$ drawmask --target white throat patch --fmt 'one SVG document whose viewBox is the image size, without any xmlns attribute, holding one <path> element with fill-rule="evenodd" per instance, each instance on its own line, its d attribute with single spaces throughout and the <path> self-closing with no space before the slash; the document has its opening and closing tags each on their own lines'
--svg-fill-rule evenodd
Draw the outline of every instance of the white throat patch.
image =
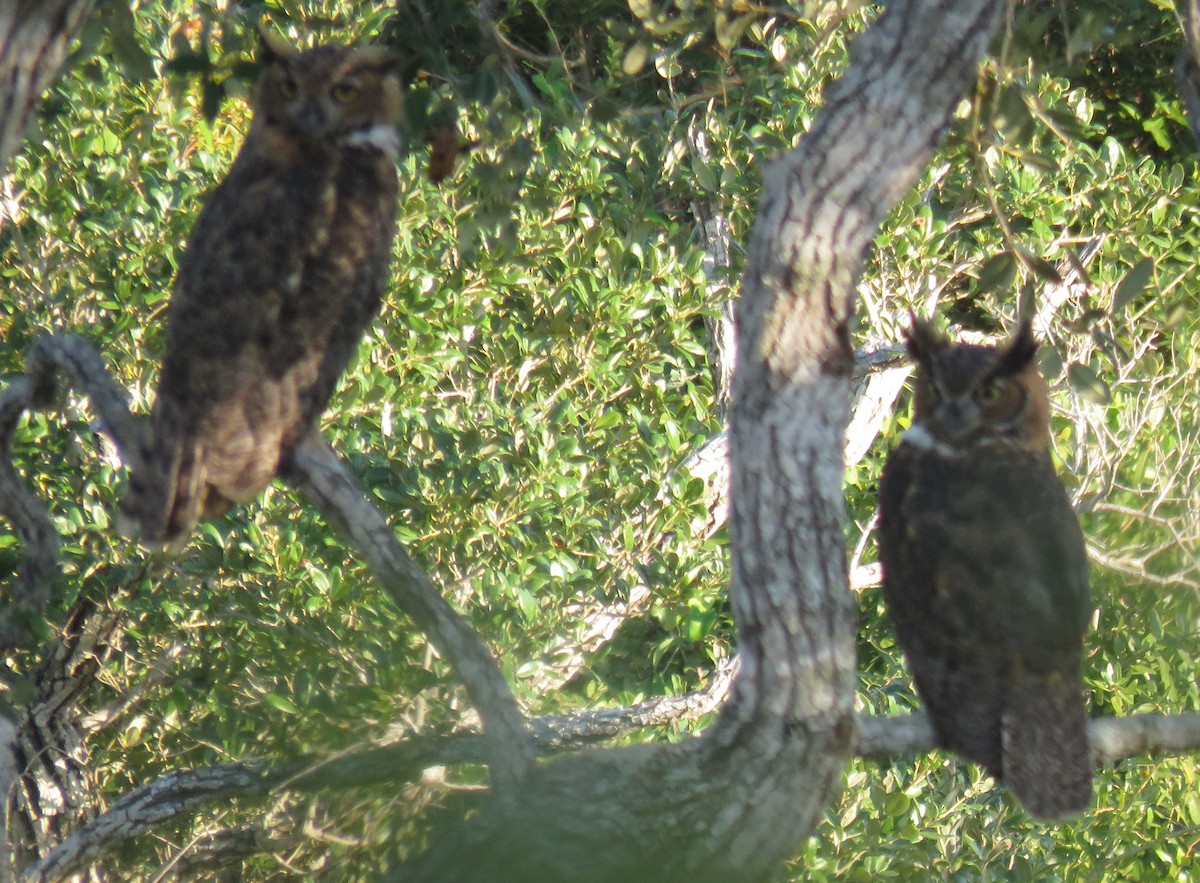
<svg viewBox="0 0 1200 883">
<path fill-rule="evenodd" d="M 924 425 L 915 424 L 902 435 L 902 442 L 910 444 L 918 449 L 935 452 L 944 456 L 961 457 L 967 455 L 967 449 L 948 444 L 936 438 Z M 1006 440 L 1000 437 L 985 435 L 975 439 L 972 443 L 973 447 L 986 447 L 1006 444 Z"/>
<path fill-rule="evenodd" d="M 379 150 L 394 160 L 398 159 L 400 150 L 400 141 L 399 134 L 393 126 L 381 123 L 377 123 L 365 129 L 354 131 L 341 140 L 345 146 L 357 146 L 373 148 Z"/>
<path fill-rule="evenodd" d="M 962 456 L 964 451 L 939 440 L 922 425 L 915 424 L 902 435 L 902 442 L 922 450 L 931 451 L 947 456 Z"/>
</svg>

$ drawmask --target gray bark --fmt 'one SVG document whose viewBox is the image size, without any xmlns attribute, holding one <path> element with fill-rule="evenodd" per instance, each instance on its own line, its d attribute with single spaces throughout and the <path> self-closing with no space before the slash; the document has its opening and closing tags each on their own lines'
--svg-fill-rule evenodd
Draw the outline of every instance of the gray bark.
<svg viewBox="0 0 1200 883">
<path fill-rule="evenodd" d="M 26 126 L 42 95 L 54 79 L 66 58 L 69 46 L 91 11 L 93 0 L 4 0 L 0 5 L 0 175 L 20 145 Z"/>
<path fill-rule="evenodd" d="M 800 146 L 768 167 L 737 315 L 738 339 L 732 408 L 731 597 L 738 626 L 742 666 L 729 700 L 716 723 L 699 739 L 676 745 L 639 746 L 583 752 L 535 769 L 515 804 L 490 804 L 393 877 L 398 880 L 768 880 L 802 844 L 835 792 L 853 740 L 854 618 L 847 580 L 843 534 L 842 457 L 853 358 L 847 330 L 856 282 L 880 218 L 916 180 L 969 83 L 1004 8 L 987 0 L 896 0 L 855 44 L 850 67 Z"/>
<path fill-rule="evenodd" d="M 457 671 L 481 718 L 491 743 L 490 768 L 493 788 L 502 798 L 521 785 L 534 758 L 529 730 L 510 688 L 490 651 L 467 621 L 450 606 L 440 590 L 403 549 L 385 518 L 368 502 L 352 475 L 324 441 L 315 432 L 295 451 L 291 479 L 363 556 L 379 583 L 401 610 L 407 613 Z"/>
</svg>

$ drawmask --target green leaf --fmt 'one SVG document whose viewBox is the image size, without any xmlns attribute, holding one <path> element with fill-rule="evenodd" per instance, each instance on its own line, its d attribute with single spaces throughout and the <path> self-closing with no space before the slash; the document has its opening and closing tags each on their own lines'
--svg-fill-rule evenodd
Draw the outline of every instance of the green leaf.
<svg viewBox="0 0 1200 883">
<path fill-rule="evenodd" d="M 1072 363 L 1068 370 L 1068 379 L 1071 385 L 1084 399 L 1100 405 L 1106 405 L 1110 403 L 1112 398 L 1111 391 L 1107 384 L 1089 367 L 1080 363 Z"/>
<path fill-rule="evenodd" d="M 1023 261 L 1038 277 L 1051 282 L 1057 283 L 1062 281 L 1061 276 L 1057 268 L 1053 263 L 1022 249 L 1022 255 Z"/>
<path fill-rule="evenodd" d="M 731 18 L 723 11 L 719 11 L 715 18 L 715 32 L 718 43 L 726 52 L 732 51 L 737 45 L 745 32 L 758 16 L 754 13 L 745 14 Z"/>
<path fill-rule="evenodd" d="M 1116 315 L 1141 295 L 1153 273 L 1155 264 L 1152 258 L 1146 257 L 1137 262 L 1126 274 L 1117 286 L 1113 296 L 1113 303 L 1112 312 Z"/>
<path fill-rule="evenodd" d="M 1058 347 L 1043 345 L 1038 349 L 1038 360 L 1042 375 L 1048 382 L 1054 382 L 1062 375 L 1064 368 L 1064 362 Z"/>
<path fill-rule="evenodd" d="M 985 293 L 1006 291 L 1011 285 L 1016 275 L 1016 260 L 1010 251 L 1005 250 L 985 260 L 978 270 L 978 286 L 980 291 Z"/>
<path fill-rule="evenodd" d="M 121 29 L 113 34 L 113 52 L 114 58 L 120 66 L 125 77 L 134 82 L 142 82 L 152 79 L 155 73 L 151 56 L 145 51 L 132 33 Z"/>
<path fill-rule="evenodd" d="M 626 52 L 623 60 L 622 69 L 627 76 L 636 76 L 645 66 L 650 57 L 650 46 L 641 40 L 630 46 Z"/>
<path fill-rule="evenodd" d="M 300 710 L 291 700 L 281 695 L 274 693 L 267 693 L 263 697 L 265 703 L 275 709 L 288 714 L 299 714 Z"/>
</svg>

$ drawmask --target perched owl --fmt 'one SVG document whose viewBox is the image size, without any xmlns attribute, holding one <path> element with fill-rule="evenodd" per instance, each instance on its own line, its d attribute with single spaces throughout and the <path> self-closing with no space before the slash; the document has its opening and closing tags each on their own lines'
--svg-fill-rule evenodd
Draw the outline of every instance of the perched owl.
<svg viewBox="0 0 1200 883">
<path fill-rule="evenodd" d="M 381 49 L 326 45 L 298 52 L 263 30 L 261 45 L 262 72 L 252 100 L 253 117 L 248 135 L 226 178 L 210 195 L 187 240 L 167 314 L 167 345 L 141 465 L 133 473 L 122 505 L 125 531 L 152 545 L 185 541 L 196 523 L 256 497 L 287 462 L 294 447 L 317 422 L 366 327 L 378 311 L 393 248 L 398 194 L 396 167 L 401 90 L 395 56 Z"/>
<path fill-rule="evenodd" d="M 879 541 L 885 600 L 916 685 L 942 745 L 978 764 L 1004 783 L 1032 815 L 1052 820 L 1084 811 L 1091 801 L 1092 775 L 1081 674 L 1083 639 L 1092 611 L 1084 538 L 1068 498 L 1053 468 L 1049 448 L 1048 395 L 1034 359 L 1037 346 L 1027 322 L 1001 347 L 950 343 L 927 322 L 914 318 L 907 345 L 917 364 L 914 423 L 887 462 L 881 479 Z"/>
</svg>

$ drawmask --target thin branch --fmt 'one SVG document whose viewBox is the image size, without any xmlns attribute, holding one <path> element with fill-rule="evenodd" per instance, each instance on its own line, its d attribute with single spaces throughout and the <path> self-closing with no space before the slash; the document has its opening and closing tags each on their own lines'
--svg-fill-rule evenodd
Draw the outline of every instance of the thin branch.
<svg viewBox="0 0 1200 883">
<path fill-rule="evenodd" d="M 71 386 L 82 389 L 127 463 L 136 463 L 140 455 L 140 427 L 129 411 L 125 390 L 111 378 L 101 356 L 83 339 L 69 332 L 40 337 L 26 352 L 26 373 L 0 391 L 0 514 L 9 520 L 22 544 L 23 554 L 0 617 L 0 649 L 15 646 L 30 639 L 31 618 L 41 614 L 49 600 L 49 586 L 56 574 L 59 538 L 46 507 L 26 486 L 13 462 L 12 437 L 24 411 L 49 408 L 61 394 L 61 377 L 66 374 Z"/>
<path fill-rule="evenodd" d="M 1097 718 L 1090 721 L 1089 732 L 1093 761 L 1096 766 L 1109 765 L 1140 755 L 1168 755 L 1200 752 L 1200 713 L 1191 712 L 1172 715 L 1152 714 Z M 928 751 L 937 747 L 933 730 L 924 712 L 884 717 L 858 715 L 856 719 L 856 752 L 859 756 L 877 759 Z"/>
<path fill-rule="evenodd" d="M 478 712 L 491 742 L 490 767 L 493 788 L 502 798 L 519 788 L 534 760 L 528 727 L 510 688 L 490 651 L 468 621 L 450 606 L 432 580 L 407 554 L 383 516 L 369 501 L 350 472 L 325 442 L 314 433 L 296 450 L 288 477 L 323 515 L 365 559 L 378 582 L 402 611 L 409 615 L 458 674 Z"/>
<path fill-rule="evenodd" d="M 66 374 L 72 388 L 82 389 L 103 425 L 105 433 L 112 438 L 124 463 L 132 469 L 138 468 L 143 437 L 142 424 L 130 411 L 127 392 L 111 376 L 103 359 L 94 347 L 83 338 L 73 333 L 56 333 L 38 338 L 26 351 L 26 375 L 34 384 L 35 396 L 32 407 L 47 408 L 64 391 L 59 388 L 60 376 Z"/>
</svg>

